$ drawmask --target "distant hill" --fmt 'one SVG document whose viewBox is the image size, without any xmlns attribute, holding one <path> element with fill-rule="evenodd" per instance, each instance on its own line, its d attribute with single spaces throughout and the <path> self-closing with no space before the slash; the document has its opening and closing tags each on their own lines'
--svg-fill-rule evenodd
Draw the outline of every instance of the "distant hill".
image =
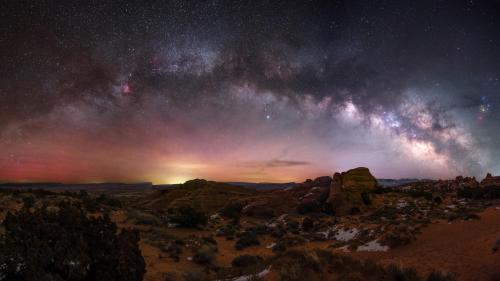
<svg viewBox="0 0 500 281">
<path fill-rule="evenodd" d="M 196 179 L 188 181 L 183 184 L 169 185 L 168 186 L 162 185 L 164 188 L 156 190 L 152 193 L 147 195 L 144 199 L 137 202 L 138 206 L 149 208 L 156 210 L 164 210 L 181 206 L 188 205 L 197 209 L 209 212 L 215 211 L 223 207 L 229 203 L 248 198 L 257 192 L 254 188 L 232 185 L 225 183 Z"/>
<path fill-rule="evenodd" d="M 139 183 L 92 183 L 70 184 L 58 183 L 42 182 L 34 183 L 0 183 L 0 188 L 30 189 L 45 189 L 68 190 L 98 190 L 103 189 L 126 190 L 134 190 L 151 189 L 153 186 L 153 184 L 149 182 Z"/>
<path fill-rule="evenodd" d="M 280 189 L 284 189 L 297 186 L 298 184 L 294 182 L 282 183 L 261 183 L 241 182 L 225 182 L 230 185 L 246 187 L 250 188 L 254 188 L 258 190 L 269 190 Z"/>
<path fill-rule="evenodd" d="M 394 187 L 407 184 L 419 182 L 424 180 L 418 179 L 377 179 L 377 181 L 380 186 L 389 187 Z"/>
</svg>

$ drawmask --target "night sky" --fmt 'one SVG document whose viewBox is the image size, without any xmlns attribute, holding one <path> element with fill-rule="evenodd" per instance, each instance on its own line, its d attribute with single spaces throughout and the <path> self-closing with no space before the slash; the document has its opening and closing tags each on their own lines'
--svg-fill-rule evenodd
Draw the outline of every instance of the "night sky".
<svg viewBox="0 0 500 281">
<path fill-rule="evenodd" d="M 151 181 L 157 183 L 174 183 L 196 178 L 229 181 L 277 182 L 296 181 L 364 165 L 378 178 L 450 178 L 461 174 L 483 178 L 486 172 L 500 173 L 500 1 L 412 1 L 304 1 L 300 5 L 293 1 L 91 1 L 3 1 L 0 11 L 0 181 L 119 182 Z"/>
</svg>

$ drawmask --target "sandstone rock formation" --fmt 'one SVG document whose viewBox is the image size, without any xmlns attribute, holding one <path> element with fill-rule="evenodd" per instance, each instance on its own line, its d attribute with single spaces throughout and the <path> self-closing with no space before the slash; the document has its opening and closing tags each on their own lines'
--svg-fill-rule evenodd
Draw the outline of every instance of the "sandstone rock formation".
<svg viewBox="0 0 500 281">
<path fill-rule="evenodd" d="M 500 176 L 492 176 L 491 173 L 487 173 L 486 177 L 480 182 L 481 187 L 500 187 Z"/>
<path fill-rule="evenodd" d="M 452 186 L 454 189 L 461 188 L 475 188 L 479 186 L 479 184 L 476 179 L 475 177 L 466 177 L 458 176 L 453 183 Z"/>
<path fill-rule="evenodd" d="M 341 173 L 335 173 L 331 183 L 327 202 L 331 204 L 333 209 L 337 215 L 345 215 L 357 210 L 361 210 L 365 207 L 365 202 L 363 202 L 362 194 L 370 191 L 376 188 L 377 182 L 374 176 L 370 172 L 368 168 L 360 167 Z"/>
</svg>

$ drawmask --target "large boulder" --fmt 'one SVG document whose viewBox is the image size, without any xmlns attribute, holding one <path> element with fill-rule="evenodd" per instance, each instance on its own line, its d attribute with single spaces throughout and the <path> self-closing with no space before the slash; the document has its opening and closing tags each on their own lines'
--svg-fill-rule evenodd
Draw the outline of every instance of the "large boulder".
<svg viewBox="0 0 500 281">
<path fill-rule="evenodd" d="M 331 204 L 336 215 L 344 215 L 349 214 L 355 210 L 362 210 L 365 206 L 365 202 L 363 202 L 363 194 L 366 194 L 377 187 L 377 182 L 374 176 L 370 172 L 368 168 L 361 167 L 341 173 L 335 173 L 331 183 L 327 202 Z"/>
<path fill-rule="evenodd" d="M 355 190 L 368 191 L 373 189 L 377 186 L 377 182 L 374 176 L 370 172 L 368 168 L 364 167 L 357 167 L 359 168 L 352 169 L 342 173 L 341 175 L 343 187 L 348 189 Z"/>
</svg>

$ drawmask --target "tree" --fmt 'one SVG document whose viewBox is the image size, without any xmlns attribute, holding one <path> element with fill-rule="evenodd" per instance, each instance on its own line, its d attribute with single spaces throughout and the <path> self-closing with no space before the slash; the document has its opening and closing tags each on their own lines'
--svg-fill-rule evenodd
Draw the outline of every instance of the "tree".
<svg viewBox="0 0 500 281">
<path fill-rule="evenodd" d="M 117 234 L 117 226 L 106 216 L 95 218 L 88 218 L 80 206 L 67 203 L 62 203 L 57 211 L 49 211 L 43 207 L 31 213 L 26 208 L 16 213 L 9 213 L 3 223 L 5 230 L 4 235 L 0 237 L 0 276 L 5 280 L 34 281 L 56 280 L 79 281 L 94 281 L 114 280 L 137 281 L 142 280 L 145 272 L 145 263 L 138 246 L 139 234 L 137 230 L 123 230 Z"/>
</svg>

